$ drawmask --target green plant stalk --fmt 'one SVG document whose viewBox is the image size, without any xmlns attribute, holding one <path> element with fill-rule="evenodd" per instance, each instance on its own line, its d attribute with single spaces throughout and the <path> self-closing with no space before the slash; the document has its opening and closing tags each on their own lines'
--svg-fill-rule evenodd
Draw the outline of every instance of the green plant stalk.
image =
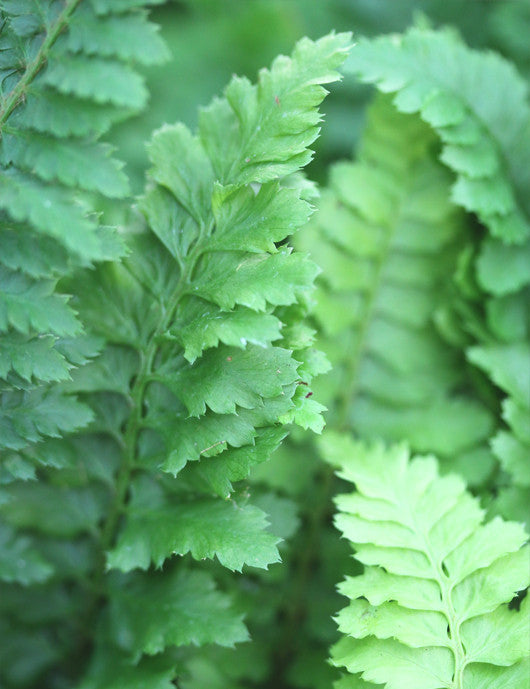
<svg viewBox="0 0 530 689">
<path fill-rule="evenodd" d="M 142 418 L 143 400 L 146 388 L 154 372 L 153 368 L 161 337 L 165 333 L 173 319 L 181 299 L 188 291 L 190 281 L 202 251 L 201 240 L 205 234 L 203 227 L 198 240 L 194 248 L 190 253 L 173 294 L 170 299 L 164 316 L 151 336 L 146 348 L 145 352 L 140 352 L 140 366 L 138 374 L 130 394 L 131 413 L 127 422 L 124 434 L 124 441 L 123 460 L 118 471 L 116 492 L 114 499 L 101 532 L 101 549 L 104 554 L 113 544 L 117 531 L 120 515 L 124 512 L 129 490 L 130 480 L 135 467 L 138 437 L 142 424 Z"/>
<path fill-rule="evenodd" d="M 125 512 L 131 479 L 135 468 L 138 436 L 142 425 L 143 400 L 146 388 L 151 378 L 161 336 L 167 329 L 183 296 L 187 293 L 192 276 L 202 252 L 201 239 L 210 232 L 202 227 L 197 242 L 186 261 L 178 260 L 182 272 L 174 292 L 170 299 L 164 316 L 151 336 L 144 352 L 140 352 L 140 367 L 129 397 L 131 408 L 131 413 L 127 422 L 123 437 L 122 461 L 118 470 L 115 493 L 106 518 L 100 530 L 98 561 L 92 579 L 88 584 L 93 596 L 85 616 L 84 630 L 92 630 L 99 610 L 105 601 L 107 592 L 104 582 L 107 569 L 106 554 L 116 539 L 121 515 Z"/>
<path fill-rule="evenodd" d="M 49 51 L 61 33 L 66 28 L 70 17 L 82 0 L 70 0 L 51 26 L 36 56 L 31 62 L 27 64 L 25 71 L 15 87 L 10 93 L 0 110 L 0 128 L 3 126 L 13 111 L 25 98 L 27 89 L 37 74 L 47 62 Z"/>
</svg>

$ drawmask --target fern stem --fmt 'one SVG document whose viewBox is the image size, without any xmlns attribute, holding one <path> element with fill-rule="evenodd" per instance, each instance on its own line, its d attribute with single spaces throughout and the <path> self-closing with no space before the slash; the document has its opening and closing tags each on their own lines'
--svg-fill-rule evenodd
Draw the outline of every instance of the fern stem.
<svg viewBox="0 0 530 689">
<path fill-rule="evenodd" d="M 201 246 L 199 242 L 190 255 L 185 269 L 181 274 L 179 281 L 167 305 L 165 314 L 150 338 L 145 351 L 140 353 L 140 365 L 137 377 L 133 385 L 130 395 L 132 409 L 124 433 L 124 441 L 123 460 L 118 472 L 115 497 L 102 531 L 101 546 L 103 552 L 109 549 L 114 541 L 118 525 L 119 518 L 125 509 L 131 476 L 135 466 L 138 436 L 142 426 L 143 410 L 143 403 L 145 391 L 153 376 L 155 359 L 161 342 L 161 337 L 167 330 L 173 318 L 180 301 L 188 290 L 190 278 L 194 270 L 201 252 Z"/>
<path fill-rule="evenodd" d="M 448 624 L 449 635 L 451 643 L 451 648 L 453 653 L 455 666 L 453 678 L 452 689 L 463 689 L 463 675 L 466 664 L 465 661 L 465 652 L 459 632 L 459 626 L 456 614 L 454 608 L 451 595 L 452 587 L 449 579 L 432 553 L 428 539 L 428 537 L 415 522 L 414 517 L 410 515 L 411 522 L 414 524 L 413 528 L 418 533 L 422 534 L 424 546 L 424 551 L 428 559 L 440 589 L 440 593 Z"/>
<path fill-rule="evenodd" d="M 354 351 L 348 362 L 345 379 L 338 402 L 338 411 L 335 425 L 338 430 L 345 431 L 349 430 L 348 415 L 355 396 L 358 383 L 358 374 L 364 350 L 364 344 L 373 313 L 379 288 L 382 282 L 383 270 L 390 250 L 394 227 L 387 229 L 386 240 L 377 261 L 374 279 L 365 307 L 363 316 Z M 396 212 L 396 221 L 393 227 L 398 224 L 401 211 L 401 203 Z M 333 472 L 333 468 L 330 467 L 329 471 Z"/>
<path fill-rule="evenodd" d="M 84 627 L 88 630 L 93 630 L 97 613 L 107 597 L 104 582 L 106 567 L 106 552 L 112 547 L 117 535 L 121 515 L 125 512 L 131 480 L 137 457 L 137 440 L 142 427 L 144 394 L 151 378 L 162 335 L 168 328 L 182 298 L 189 290 L 190 282 L 202 252 L 202 240 L 211 228 L 200 228 L 197 242 L 186 259 L 182 264 L 185 265 L 174 291 L 167 303 L 164 315 L 151 335 L 144 351 L 140 351 L 140 363 L 137 377 L 132 387 L 129 397 L 131 412 L 124 432 L 122 446 L 122 459 L 116 479 L 116 490 L 106 518 L 101 528 L 99 543 L 99 559 L 94 571 L 92 587 L 93 597 L 87 608 Z"/>
<path fill-rule="evenodd" d="M 24 73 L 14 88 L 7 97 L 0 108 L 0 127 L 3 126 L 13 111 L 19 104 L 25 100 L 26 92 L 35 77 L 45 64 L 47 60 L 49 51 L 59 36 L 67 25 L 72 14 L 82 0 L 70 0 L 66 5 L 55 21 L 51 24 L 44 40 L 34 59 L 26 65 Z"/>
</svg>

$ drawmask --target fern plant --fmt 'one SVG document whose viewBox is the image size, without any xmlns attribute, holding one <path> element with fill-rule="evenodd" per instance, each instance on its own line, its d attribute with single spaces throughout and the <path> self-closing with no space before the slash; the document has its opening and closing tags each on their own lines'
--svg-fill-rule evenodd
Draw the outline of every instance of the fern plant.
<svg viewBox="0 0 530 689">
<path fill-rule="evenodd" d="M 337 497 L 337 527 L 355 547 L 355 557 L 365 565 L 364 574 L 343 581 L 339 590 L 352 601 L 336 618 L 344 637 L 332 648 L 332 662 L 362 676 L 347 676 L 336 685 L 342 688 L 369 686 L 371 682 L 393 689 L 412 687 L 433 688 L 522 687 L 528 677 L 529 663 L 527 633 L 530 619 L 527 596 L 517 610 L 508 606 L 515 594 L 529 585 L 527 536 L 522 525 L 497 518 L 483 524 L 484 512 L 466 490 L 463 480 L 457 475 L 439 476 L 436 460 L 431 456 L 411 458 L 405 446 L 386 449 L 382 444 L 367 446 L 340 435 L 328 434 L 321 444 L 328 461 L 339 467 L 339 475 L 356 486 L 355 492 Z"/>
<path fill-rule="evenodd" d="M 134 32 L 151 31 L 136 3 L 96 3 L 74 14 L 78 3 L 47 3 L 41 24 L 22 8 L 23 22 L 16 21 L 18 4 L 4 3 L 15 38 L 21 23 L 32 24 L 28 45 L 40 45 L 37 60 L 8 97 L 16 105 L 28 84 L 27 101 L 3 138 L 6 180 L 13 178 L 5 207 L 17 223 L 15 237 L 40 238 L 48 226 L 16 209 L 30 207 L 14 201 L 27 190 L 26 177 L 14 165 L 31 167 L 31 190 L 50 190 L 52 210 L 61 197 L 64 224 L 70 207 L 87 225 L 55 227 L 53 239 L 67 248 L 61 271 L 52 263 L 53 287 L 59 277 L 88 334 L 63 346 L 57 336 L 74 335 L 81 329 L 64 297 L 54 297 L 78 328 L 64 333 L 41 317 L 47 303 L 27 306 L 37 315 L 19 327 L 28 342 L 48 338 L 49 346 L 77 353 L 65 362 L 63 374 L 35 380 L 18 365 L 14 372 L 28 381 L 5 379 L 16 390 L 5 399 L 4 466 L 10 474 L 2 489 L 0 509 L 5 556 L 2 560 L 2 686 L 170 687 L 184 656 L 175 649 L 190 644 L 218 643 L 229 646 L 249 638 L 241 614 L 216 586 L 212 567 L 195 565 L 192 561 L 217 558 L 225 568 L 240 571 L 244 565 L 263 568 L 278 560 L 277 537 L 268 531 L 266 516 L 232 485 L 247 475 L 250 465 L 265 460 L 286 433 L 281 424 L 292 422 L 320 428 L 320 407 L 307 396 L 307 384 L 322 365 L 304 351 L 310 343 L 299 329 L 317 267 L 284 244 L 284 239 L 305 223 L 311 212 L 300 170 L 313 156 L 308 147 L 319 133 L 318 106 L 326 93 L 321 85 L 336 80 L 349 43 L 348 35 L 331 35 L 317 42 L 301 41 L 291 58 L 279 57 L 254 87 L 247 79 L 233 78 L 224 95 L 202 111 L 196 136 L 182 125 L 165 126 L 155 134 L 149 148 L 153 166 L 140 209 L 148 222 L 118 236 L 96 226 L 86 212 L 99 207 L 96 199 L 84 192 L 113 192 L 83 152 L 107 154 L 102 146 L 72 137 L 90 133 L 59 124 L 53 151 L 66 152 L 57 181 L 71 184 L 72 192 L 46 185 L 55 156 L 48 156 L 31 119 L 30 81 L 50 100 L 90 98 L 102 130 L 116 114 L 113 108 L 141 105 L 139 81 L 122 96 L 112 77 L 120 78 L 136 42 Z M 39 161 L 15 159 L 15 139 L 27 137 L 20 155 L 29 156 L 33 144 Z M 90 254 L 75 238 L 77 233 L 109 251 Z M 122 254 L 125 243 L 128 257 L 86 271 L 85 265 Z M 71 157 L 82 160 L 75 175 L 68 173 Z M 132 31 L 129 43 L 115 32 Z M 97 177 L 101 188 L 91 188 L 90 176 Z M 45 367 L 36 354 L 35 371 Z M 14 327 L 22 321 L 11 315 L 9 324 Z"/>
<path fill-rule="evenodd" d="M 148 147 L 151 166 L 144 195 L 132 204 L 126 175 L 103 138 L 113 124 L 144 108 L 148 93 L 136 67 L 159 63 L 168 53 L 144 9 L 158 0 L 2 0 L 0 48 L 0 225 L 0 687 L 93 689 L 299 687 L 327 689 L 342 668 L 337 687 L 520 687 L 528 675 L 528 554 L 523 526 L 493 516 L 525 521 L 530 497 L 529 242 L 530 113 L 526 85 L 505 59 L 469 50 L 452 30 L 413 29 L 404 35 L 357 42 L 348 69 L 383 92 L 370 107 L 355 161 L 335 164 L 322 199 L 303 174 L 320 127 L 319 106 L 350 46 L 347 34 L 299 42 L 291 58 L 280 57 L 252 83 L 235 76 L 221 97 L 200 111 L 196 133 L 181 124 L 160 127 Z M 339 589 L 352 602 L 337 618 L 342 639 L 332 647 L 332 668 L 324 659 L 337 636 L 331 615 L 339 608 L 333 585 L 344 574 L 350 575 Z M 355 492 L 338 498 L 340 541 L 331 526 L 331 498 L 341 479 L 355 484 Z M 515 31 L 508 34 L 501 25 L 493 41 L 525 59 Z M 488 20 L 524 21 L 525 8 L 488 9 Z M 322 431 L 322 401 L 329 407 L 327 432 L 317 447 L 307 430 Z M 343 148 L 343 132 L 335 126 L 334 148 Z M 385 16 L 403 20 L 405 11 L 398 7 Z M 312 17 L 342 16 L 336 7 Z M 407 449 L 437 455 L 411 459 Z M 325 355 L 311 348 L 316 333 Z M 348 556 L 346 540 L 356 549 L 356 561 Z"/>
</svg>

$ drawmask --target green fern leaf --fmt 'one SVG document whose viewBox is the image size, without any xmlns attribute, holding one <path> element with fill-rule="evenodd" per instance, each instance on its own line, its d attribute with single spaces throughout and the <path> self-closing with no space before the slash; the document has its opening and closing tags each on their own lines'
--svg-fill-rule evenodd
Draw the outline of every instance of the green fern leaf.
<svg viewBox="0 0 530 689">
<path fill-rule="evenodd" d="M 417 112 L 436 129 L 445 145 L 441 158 L 459 175 L 451 193 L 453 200 L 467 210 L 475 212 L 492 233 L 504 242 L 521 244 L 527 241 L 530 233 L 529 208 L 519 180 L 518 170 L 529 151 L 527 134 L 530 121 L 530 110 L 526 100 L 527 88 L 511 65 L 498 56 L 470 51 L 451 31 L 437 32 L 413 29 L 401 37 L 384 37 L 369 41 L 360 41 L 353 52 L 347 66 L 367 81 L 376 83 L 383 92 L 397 92 L 395 103 L 399 110 L 410 113 Z M 493 82 L 498 85 L 494 97 L 488 89 L 488 97 L 484 98 L 484 86 Z M 513 118 L 508 128 L 506 124 L 507 112 Z"/>
<path fill-rule="evenodd" d="M 241 151 L 227 148 L 230 177 L 221 177 L 214 154 L 219 128 L 194 135 L 182 125 L 166 126 L 153 136 L 148 188 L 139 205 L 148 222 L 139 217 L 119 234 L 129 249 L 123 261 L 93 266 L 121 252 L 111 229 L 97 225 L 98 198 L 91 171 L 78 165 L 108 151 L 94 140 L 109 124 L 144 102 L 145 86 L 128 61 L 134 49 L 110 35 L 122 20 L 125 34 L 146 28 L 135 0 L 90 1 L 56 22 L 52 15 L 25 27 L 13 10 L 8 25 L 42 39 L 49 48 L 34 80 L 23 75 L 5 83 L 29 100 L 6 115 L 5 161 L 25 169 L 7 170 L 0 186 L 0 207 L 9 221 L 2 235 L 11 238 L 2 268 L 16 287 L 11 290 L 20 301 L 26 292 L 56 299 L 91 335 L 63 326 L 60 313 L 43 313 L 47 303 L 25 303 L 22 312 L 5 307 L 7 393 L 0 407 L 0 436 L 4 445 L 0 515 L 29 566 L 53 567 L 47 582 L 32 587 L 23 613 L 10 616 L 9 648 L 0 652 L 10 684 L 15 682 L 22 649 L 32 656 L 21 684 L 41 681 L 83 687 L 169 686 L 184 646 L 210 644 L 230 646 L 249 638 L 233 596 L 217 591 L 211 572 L 222 578 L 247 566 L 264 569 L 279 560 L 276 537 L 265 514 L 236 482 L 247 477 L 252 466 L 265 461 L 286 434 L 285 421 L 318 424 L 319 406 L 304 411 L 306 384 L 325 366 L 321 357 L 304 354 L 314 335 L 302 327 L 317 267 L 283 243 L 305 223 L 311 212 L 306 185 L 285 175 L 309 161 L 320 118 L 317 107 L 326 93 L 319 84 L 334 80 L 350 38 L 342 35 L 300 44 L 293 59 L 283 58 L 236 102 L 229 100 L 240 87 L 236 78 L 219 104 L 231 115 L 234 136 L 256 151 L 275 148 L 275 160 L 262 156 L 256 169 L 240 175 Z M 52 376 L 52 358 L 25 367 L 11 345 L 20 339 L 29 350 L 40 337 L 56 351 L 65 370 L 51 391 L 39 375 Z M 53 162 L 44 147 L 18 149 L 13 140 L 39 142 L 47 137 L 61 155 Z M 284 505 L 268 502 L 285 534 L 295 518 Z M 73 103 L 63 125 L 43 113 L 44 107 Z M 265 92 L 285 80 L 284 110 Z M 96 123 L 71 116 L 89 102 Z M 34 240 L 44 251 L 25 261 L 24 254 Z M 40 617 L 30 620 L 34 602 L 48 601 Z M 71 302 L 53 292 L 57 284 L 72 296 Z M 253 109 L 257 103 L 264 113 L 261 129 Z M 105 193 L 118 183 L 108 174 Z M 90 629 L 91 647 L 86 646 L 85 629 Z M 202 560 L 216 558 L 224 569 Z"/>
<path fill-rule="evenodd" d="M 6 127 L 2 142 L 2 161 L 4 165 L 11 164 L 22 170 L 32 172 L 45 181 L 57 180 L 64 185 L 98 192 L 110 197 L 124 197 L 128 192 L 128 181 L 126 176 L 121 170 L 121 164 L 109 157 L 113 150 L 107 145 L 80 140 L 54 140 L 45 135 L 13 131 Z"/>
<path fill-rule="evenodd" d="M 26 391 L 5 392 L 0 397 L 0 436 L 2 448 L 20 449 L 47 436 L 56 437 L 87 425 L 93 417 L 91 410 L 84 404 L 69 396 L 63 394 L 58 390 L 48 392 L 38 389 Z"/>
<path fill-rule="evenodd" d="M 310 215 L 310 209 L 307 203 L 300 198 L 297 190 L 283 188 L 276 182 L 270 182 L 261 185 L 257 193 L 251 188 L 231 185 L 226 187 L 217 184 L 214 189 L 212 202 L 216 225 L 216 232 L 209 243 L 210 250 L 220 251 L 241 250 L 258 253 L 276 251 L 275 242 L 280 242 L 295 229 L 305 225 Z"/>
<path fill-rule="evenodd" d="M 451 194 L 452 201 L 477 215 L 491 235 L 482 240 L 469 271 L 476 271 L 478 286 L 493 298 L 486 301 L 487 317 L 485 322 L 464 310 L 464 327 L 487 346 L 483 349 L 472 349 L 469 355 L 471 361 L 487 371 L 496 383 L 506 389 L 496 378 L 527 355 L 525 344 L 506 345 L 503 364 L 494 364 L 490 357 L 495 349 L 500 353 L 504 345 L 489 347 L 492 337 L 503 342 L 518 342 L 526 337 L 527 288 L 530 278 L 528 267 L 530 216 L 525 188 L 530 157 L 530 111 L 526 86 L 508 63 L 498 56 L 471 51 L 450 33 L 413 30 L 400 38 L 385 38 L 361 42 L 351 59 L 351 68 L 384 91 L 395 92 L 394 105 L 403 112 L 416 112 L 435 129 L 444 144 L 440 159 L 458 175 Z M 523 506 L 528 497 L 528 443 L 521 436 L 521 424 L 518 431 L 512 434 L 501 429 L 491 441 L 493 452 L 507 473 L 513 477 L 513 485 L 503 486 L 505 514 L 527 521 L 529 512 Z M 528 383 L 524 394 L 523 413 L 528 413 Z M 492 82 L 498 85 L 494 93 L 484 87 Z M 507 414 L 514 416 L 509 402 Z M 511 119 L 508 127 L 506 120 L 508 112 Z M 510 511 L 509 500 L 515 508 Z M 523 353 L 516 351 L 520 345 Z"/>
<path fill-rule="evenodd" d="M 23 483 L 17 482 L 2 488 L 4 504 L 0 505 L 0 511 L 7 523 L 20 528 L 35 528 L 42 533 L 58 536 L 72 536 L 93 531 L 103 514 L 105 499 L 104 493 L 99 486 L 86 487 L 71 489 L 32 481 Z M 49 506 L 44 514 L 42 509 L 45 505 Z"/>
<path fill-rule="evenodd" d="M 281 321 L 272 314 L 261 314 L 244 307 L 236 308 L 228 312 L 223 312 L 215 305 L 196 298 L 191 297 L 184 302 L 169 336 L 176 338 L 185 349 L 184 356 L 192 364 L 206 349 L 217 346 L 220 342 L 232 347 L 245 348 L 248 343 L 262 347 L 267 347 L 273 342 L 281 338 Z"/>
<path fill-rule="evenodd" d="M 194 286 L 194 294 L 219 305 L 223 311 L 231 309 L 237 304 L 258 311 L 265 311 L 268 305 L 290 305 L 309 292 L 314 279 L 319 271 L 316 265 L 301 254 L 291 252 L 291 248 L 283 249 L 269 257 L 265 254 L 247 254 L 237 251 L 221 253 L 215 256 L 206 256 L 201 266 L 201 272 Z"/>
<path fill-rule="evenodd" d="M 267 523 L 266 516 L 262 511 L 251 505 L 240 508 L 231 503 L 214 500 L 195 500 L 192 504 L 157 505 L 144 509 L 131 506 L 126 530 L 122 532 L 114 550 L 109 553 L 108 566 L 126 571 L 136 567 L 147 569 L 152 561 L 158 568 L 172 554 L 184 555 L 189 551 L 193 558 L 198 560 L 217 557 L 221 564 L 231 570 L 241 571 L 244 564 L 264 568 L 279 559 L 276 547 L 277 539 L 265 530 Z"/>
<path fill-rule="evenodd" d="M 123 573 L 95 574 L 105 583 L 109 614 L 106 628 L 103 616 L 96 644 L 118 645 L 129 660 L 142 663 L 142 654 L 157 654 L 173 646 L 210 643 L 230 645 L 248 638 L 239 614 L 232 611 L 230 598 L 213 591 L 213 580 L 203 574 L 197 561 L 185 572 L 183 560 L 217 559 L 226 569 L 240 571 L 244 565 L 263 568 L 279 560 L 276 536 L 270 531 L 265 513 L 244 498 L 235 482 L 245 478 L 253 465 L 265 461 L 287 432 L 281 425 L 293 420 L 318 427 L 320 406 L 302 405 L 298 382 L 308 383 L 325 365 L 321 357 L 304 354 L 314 335 L 300 326 L 318 268 L 306 257 L 278 244 L 304 225 L 312 209 L 306 200 L 303 185 L 284 180 L 284 171 L 297 169 L 311 155 L 301 143 L 316 136 L 317 109 L 325 91 L 316 82 L 337 78 L 333 69 L 343 59 L 348 37 L 338 36 L 304 44 L 304 61 L 284 59 L 299 92 L 285 119 L 300 128 L 300 136 L 282 142 L 286 168 L 271 162 L 267 183 L 255 190 L 251 184 L 265 174 L 265 160 L 256 178 L 223 180 L 218 176 L 207 134 L 194 135 L 182 125 L 165 126 L 155 134 L 148 150 L 152 161 L 148 189 L 139 205 L 150 228 L 126 235 L 131 254 L 120 263 L 78 273 L 75 278 L 61 283 L 75 294 L 74 306 L 91 331 L 107 340 L 102 356 L 72 372 L 63 391 L 80 395 L 95 413 L 87 429 L 62 445 L 82 459 L 83 476 L 89 485 L 118 486 L 104 508 L 102 545 L 97 558 Z M 268 146 L 280 130 L 283 111 L 267 109 L 268 126 L 247 136 L 249 144 Z M 23 456 L 40 466 L 52 466 L 53 447 L 47 442 L 45 457 Z M 150 610 L 139 618 L 133 610 L 139 595 Z M 74 472 L 70 454 L 65 452 L 63 472 Z M 239 163 L 239 152 L 230 151 L 230 165 Z M 314 71 L 310 66 L 310 51 L 315 55 Z M 323 52 L 329 65 L 324 71 Z"/>
<path fill-rule="evenodd" d="M 131 65 L 135 59 L 146 63 L 163 58 L 164 51 L 161 40 L 143 12 L 120 7 L 118 16 L 109 5 L 104 18 L 95 16 L 89 4 L 8 0 L 1 3 L 2 45 L 0 100 L 0 163 L 3 169 L 0 181 L 0 207 L 2 230 L 0 329 L 3 333 L 0 351 L 2 447 L 30 451 L 29 444 L 85 427 L 93 415 L 87 407 L 61 391 L 46 392 L 48 385 L 67 379 L 70 371 L 88 360 L 75 354 L 84 344 L 65 346 L 64 336 L 81 338 L 82 325 L 67 302 L 69 298 L 56 292 L 58 280 L 80 266 L 90 266 L 95 261 L 115 259 L 124 254 L 123 241 L 114 229 L 98 225 L 99 196 L 122 197 L 128 193 L 128 182 L 119 162 L 111 157 L 112 148 L 95 140 L 114 123 L 142 105 L 145 100 L 145 86 Z M 123 43 L 124 29 L 137 45 Z M 150 53 L 150 58 L 139 50 L 138 44 Z M 108 84 L 114 92 L 104 96 Z"/>
<path fill-rule="evenodd" d="M 345 580 L 340 589 L 353 602 L 337 616 L 339 628 L 345 635 L 332 649 L 333 664 L 346 667 L 352 673 L 361 673 L 364 680 L 384 685 L 390 689 L 419 688 L 510 686 L 524 676 L 529 648 L 525 632 L 529 624 L 527 600 L 523 601 L 519 611 L 509 609 L 508 604 L 517 591 L 528 585 L 528 552 L 522 548 L 527 538 L 522 525 L 498 519 L 483 524 L 484 513 L 466 491 L 464 482 L 455 474 L 439 478 L 436 460 L 429 456 L 411 460 L 405 447 L 386 449 L 381 445 L 367 447 L 337 434 L 323 439 L 322 448 L 327 459 L 340 468 L 339 475 L 356 485 L 357 492 L 339 497 L 336 525 L 356 549 L 355 557 L 365 565 L 365 574 Z"/>
<path fill-rule="evenodd" d="M 260 404 L 260 400 L 285 394 L 284 388 L 297 380 L 296 362 L 292 360 L 291 352 L 278 347 L 265 349 L 249 346 L 244 350 L 225 347 L 219 347 L 208 351 L 201 359 L 198 368 L 190 367 L 170 378 L 166 377 L 166 383 L 183 402 L 191 416 L 205 415 L 206 407 L 219 414 L 235 413 L 236 406 L 251 409 Z M 164 377 L 165 371 L 161 369 L 157 375 L 161 381 Z"/>
<path fill-rule="evenodd" d="M 17 536 L 12 528 L 6 524 L 1 524 L 0 529 L 0 580 L 6 582 L 18 582 L 24 585 L 42 582 L 49 578 L 53 572 L 53 567 L 36 552 L 32 546 L 30 539 L 23 537 Z"/>
<path fill-rule="evenodd" d="M 54 333 L 60 336 L 70 336 L 79 333 L 81 325 L 68 305 L 66 297 L 53 294 L 54 282 L 42 280 L 38 282 L 28 279 L 23 274 L 10 271 L 0 268 L 0 280 L 2 287 L 0 303 L 0 331 L 4 332 L 11 326 L 19 332 L 27 334 L 32 330 Z"/>
<path fill-rule="evenodd" d="M 212 578 L 204 572 L 189 572 L 172 570 L 158 573 L 130 575 L 126 583 L 121 577 L 114 578 L 110 623 L 114 638 L 118 639 L 121 647 L 138 658 L 141 653 L 152 655 L 159 653 L 169 646 L 214 643 L 229 646 L 248 639 L 248 634 L 240 616 L 230 610 L 228 597 L 216 590 Z M 144 601 L 142 614 L 138 615 L 138 600 Z"/>
<path fill-rule="evenodd" d="M 37 232 L 54 238 L 80 261 L 88 262 L 92 259 L 100 260 L 108 257 L 103 253 L 100 240 L 95 231 L 96 227 L 79 206 L 74 206 L 71 202 L 69 194 L 62 188 L 54 186 L 47 186 L 41 182 L 17 172 L 8 171 L 2 177 L 0 184 L 0 207 L 8 213 L 15 222 L 29 221 Z"/>
<path fill-rule="evenodd" d="M 319 85 L 335 81 L 338 77 L 335 69 L 345 60 L 350 40 L 347 34 L 331 35 L 315 43 L 305 39 L 299 42 L 291 59 L 281 56 L 276 59 L 270 70 L 261 70 L 258 85 L 254 86 L 246 79 L 234 78 L 226 90 L 224 99 L 214 101 L 211 106 L 202 111 L 199 124 L 200 136 L 207 150 L 217 177 L 222 184 L 244 184 L 252 181 L 262 183 L 291 174 L 307 164 L 312 156 L 308 148 L 317 137 L 320 118 L 316 109 L 327 92 Z"/>
<path fill-rule="evenodd" d="M 95 14 L 93 9 L 84 5 L 74 16 L 64 40 L 60 45 L 60 49 L 74 53 L 83 53 L 87 55 L 99 55 L 103 57 L 116 57 L 125 62 L 131 60 L 143 65 L 155 65 L 164 62 L 168 57 L 168 49 L 159 35 L 157 26 L 147 21 L 145 10 L 132 13 L 118 14 L 107 7 L 108 14 L 102 17 Z M 145 5 L 148 3 L 142 2 L 136 5 Z"/>
<path fill-rule="evenodd" d="M 207 457 L 211 455 L 219 454 L 229 446 L 236 448 L 248 445 L 252 445 L 256 432 L 251 419 L 247 419 L 242 415 L 221 415 L 207 412 L 204 416 L 194 419 L 188 419 L 176 422 L 169 426 L 170 419 L 162 417 L 153 426 L 158 428 L 166 436 L 169 450 L 162 467 L 166 471 L 175 475 L 189 462 L 198 460 L 203 456 Z"/>
<path fill-rule="evenodd" d="M 110 104 L 135 110 L 140 109 L 146 104 L 147 94 L 143 81 L 139 75 L 129 67 L 123 64 L 101 58 L 94 58 L 88 59 L 74 55 L 57 58 L 49 63 L 44 79 L 44 84 L 53 87 L 63 94 L 71 94 L 80 98 L 89 98 L 97 103 Z"/>
<path fill-rule="evenodd" d="M 45 382 L 54 381 L 61 381 L 69 378 L 69 372 L 71 365 L 54 347 L 56 340 L 51 336 L 34 338 L 30 340 L 14 333 L 10 333 L 3 336 L 0 342 L 0 377 L 6 379 L 11 371 L 15 373 L 23 379 L 28 382 L 35 378 Z"/>
<path fill-rule="evenodd" d="M 23 109 L 16 109 L 10 117 L 10 124 L 18 129 L 48 133 L 60 138 L 72 136 L 84 136 L 92 134 L 99 136 L 106 132 L 113 124 L 128 116 L 130 111 L 118 109 L 111 105 L 100 104 L 88 99 L 77 98 L 71 94 L 63 94 L 47 88 L 40 81 L 28 87 L 28 98 Z M 60 112 L 62 114 L 60 118 L 56 115 Z"/>
<path fill-rule="evenodd" d="M 259 429 L 253 439 L 253 444 L 246 443 L 240 447 L 233 447 L 226 449 L 226 442 L 223 447 L 216 445 L 208 451 L 212 453 L 216 451 L 223 453 L 218 456 L 210 456 L 207 462 L 200 462 L 188 464 L 180 476 L 181 480 L 189 483 L 200 490 L 212 491 L 220 497 L 227 499 L 234 490 L 233 482 L 245 479 L 249 476 L 251 468 L 268 460 L 287 434 L 283 427 L 273 428 Z"/>
</svg>

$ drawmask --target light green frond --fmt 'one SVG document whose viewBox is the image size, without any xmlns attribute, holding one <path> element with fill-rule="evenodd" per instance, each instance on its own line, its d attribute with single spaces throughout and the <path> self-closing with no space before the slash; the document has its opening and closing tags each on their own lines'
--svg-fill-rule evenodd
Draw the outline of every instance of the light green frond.
<svg viewBox="0 0 530 689">
<path fill-rule="evenodd" d="M 338 497 L 336 525 L 355 548 L 355 557 L 365 565 L 364 574 L 346 580 L 339 588 L 351 601 L 350 605 L 339 613 L 337 621 L 344 636 L 332 649 L 332 662 L 362 676 L 364 680 L 395 689 L 418 687 L 471 689 L 486 686 L 506 686 L 523 677 L 530 650 L 526 632 L 530 621 L 527 599 L 522 602 L 519 611 L 508 605 L 517 592 L 528 585 L 528 552 L 524 545 L 528 537 L 521 525 L 496 519 L 484 524 L 484 513 L 466 490 L 462 478 L 452 475 L 440 477 L 436 460 L 432 457 L 411 458 L 405 447 L 367 446 L 337 434 L 329 434 L 320 443 L 326 459 L 339 468 L 339 476 L 356 485 L 356 492 Z"/>
</svg>

